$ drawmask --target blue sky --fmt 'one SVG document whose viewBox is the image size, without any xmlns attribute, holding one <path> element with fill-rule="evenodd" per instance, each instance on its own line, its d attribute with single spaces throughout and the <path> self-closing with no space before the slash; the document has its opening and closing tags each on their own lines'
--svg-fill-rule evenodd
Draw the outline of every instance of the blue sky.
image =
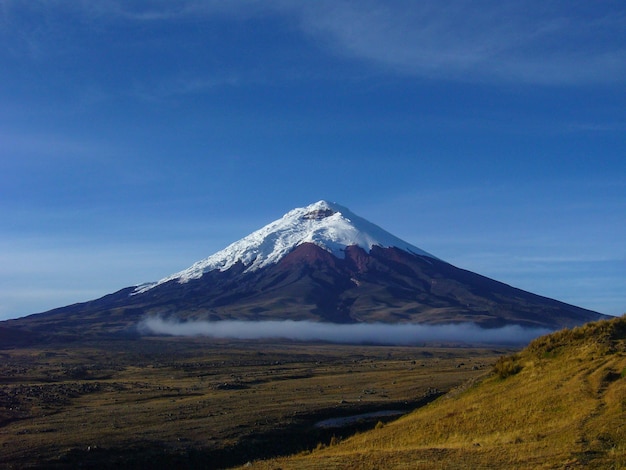
<svg viewBox="0 0 626 470">
<path fill-rule="evenodd" d="M 315 1 L 158 1 L 0 0 L 0 319 L 20 316 L 86 300 L 179 271 L 295 208 L 323 199 L 335 201 L 402 238 L 458 266 L 546 296 L 610 314 L 626 313 L 626 5 L 621 1 Z"/>
</svg>

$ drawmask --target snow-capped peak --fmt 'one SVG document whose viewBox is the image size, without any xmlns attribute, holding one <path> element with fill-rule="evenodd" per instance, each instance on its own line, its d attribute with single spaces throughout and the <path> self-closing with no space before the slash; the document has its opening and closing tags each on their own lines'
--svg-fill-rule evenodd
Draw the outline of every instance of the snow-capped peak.
<svg viewBox="0 0 626 470">
<path fill-rule="evenodd" d="M 215 270 L 225 271 L 240 261 L 246 267 L 246 271 L 252 271 L 276 263 L 296 247 L 304 243 L 313 243 L 325 249 L 340 258 L 344 258 L 346 246 L 357 245 L 369 253 L 374 245 L 385 247 L 396 247 L 414 254 L 435 258 L 434 256 L 398 238 L 366 220 L 356 215 L 346 208 L 339 205 L 322 200 L 308 206 L 291 210 L 281 218 L 256 231 L 203 260 L 182 271 L 162 279 L 157 282 L 138 286 L 135 293 L 142 293 L 156 286 L 172 280 L 177 280 L 181 283 L 201 277 L 204 273 Z"/>
</svg>

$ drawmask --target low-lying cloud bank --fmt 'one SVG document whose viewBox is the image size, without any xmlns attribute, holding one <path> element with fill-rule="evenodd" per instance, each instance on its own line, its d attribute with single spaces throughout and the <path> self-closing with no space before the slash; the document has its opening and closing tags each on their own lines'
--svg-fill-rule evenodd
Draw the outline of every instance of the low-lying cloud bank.
<svg viewBox="0 0 626 470">
<path fill-rule="evenodd" d="M 551 332 L 551 330 L 540 328 L 526 328 L 516 325 L 487 329 L 471 323 L 440 325 L 369 323 L 349 324 L 340 324 L 284 320 L 286 321 L 189 321 L 183 322 L 158 318 L 148 318 L 139 323 L 139 331 L 144 334 L 152 334 L 178 336 L 204 336 L 214 338 L 253 339 L 287 339 L 299 341 L 324 341 L 336 343 L 366 344 L 408 345 L 437 342 L 449 343 L 496 344 L 525 344 L 537 337 Z"/>
</svg>

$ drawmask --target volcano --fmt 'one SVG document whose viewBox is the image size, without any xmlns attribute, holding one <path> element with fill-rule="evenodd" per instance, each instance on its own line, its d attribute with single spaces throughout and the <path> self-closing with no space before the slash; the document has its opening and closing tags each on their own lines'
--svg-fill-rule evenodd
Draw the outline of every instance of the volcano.
<svg viewBox="0 0 626 470">
<path fill-rule="evenodd" d="M 416 323 L 433 325 L 471 323 L 486 328 L 514 325 L 555 330 L 605 318 L 605 315 L 527 292 L 454 266 L 419 248 L 408 243 L 335 203 L 320 201 L 306 207 L 294 209 L 275 221 L 186 269 L 155 282 L 129 287 L 95 300 L 68 306 L 6 322 L 4 327 L 37 338 L 56 336 L 76 337 L 131 334 L 142 319 L 156 316 L 167 319 L 220 321 L 225 320 L 261 321 L 268 320 L 302 320 L 345 324 L 358 323 Z"/>
</svg>

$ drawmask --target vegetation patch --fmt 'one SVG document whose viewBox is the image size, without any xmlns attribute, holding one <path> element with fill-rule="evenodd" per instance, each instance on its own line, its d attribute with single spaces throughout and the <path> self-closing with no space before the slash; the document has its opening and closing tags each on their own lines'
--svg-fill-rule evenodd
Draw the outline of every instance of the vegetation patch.
<svg viewBox="0 0 626 470">
<path fill-rule="evenodd" d="M 494 366 L 494 371 L 500 378 L 504 379 L 519 373 L 522 369 L 518 356 L 514 355 L 513 356 L 501 357 L 497 360 Z"/>
</svg>

